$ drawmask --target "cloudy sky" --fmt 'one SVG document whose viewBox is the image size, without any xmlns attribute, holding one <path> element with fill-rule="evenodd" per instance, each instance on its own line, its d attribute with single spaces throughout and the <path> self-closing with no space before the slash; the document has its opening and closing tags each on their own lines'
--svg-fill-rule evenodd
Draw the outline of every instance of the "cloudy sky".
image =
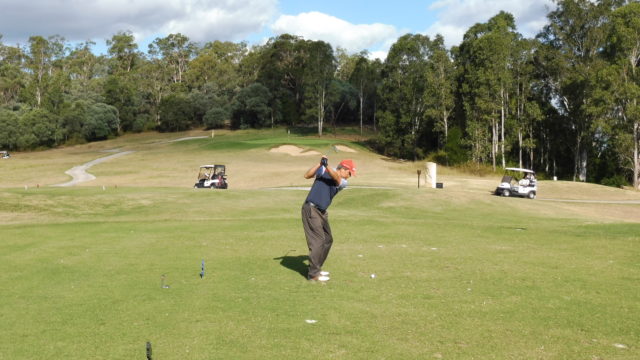
<svg viewBox="0 0 640 360">
<path fill-rule="evenodd" d="M 246 41 L 250 44 L 260 44 L 270 37 L 285 33 L 297 35 L 313 40 L 323 40 L 352 52 L 367 50 L 375 56 L 383 58 L 391 45 L 398 37 L 408 33 L 419 33 L 429 35 L 442 34 L 448 46 L 459 44 L 465 31 L 475 23 L 484 22 L 502 10 L 509 12 L 516 18 L 519 32 L 526 36 L 534 36 L 546 22 L 546 13 L 554 7 L 553 0 L 300 0 L 32 0 L 0 0 L 0 33 L 4 44 L 25 44 L 31 35 L 60 35 L 70 42 L 92 40 L 96 43 L 95 52 L 105 52 L 105 40 L 119 31 L 132 31 L 141 50 L 147 51 L 147 44 L 156 38 L 179 32 L 198 42 L 218 40 Z"/>
</svg>

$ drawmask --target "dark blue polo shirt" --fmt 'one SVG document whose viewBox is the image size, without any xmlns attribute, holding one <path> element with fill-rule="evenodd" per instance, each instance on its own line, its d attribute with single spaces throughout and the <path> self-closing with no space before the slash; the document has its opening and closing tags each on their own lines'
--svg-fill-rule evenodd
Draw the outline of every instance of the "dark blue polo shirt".
<svg viewBox="0 0 640 360">
<path fill-rule="evenodd" d="M 330 205 L 334 196 L 341 190 L 347 187 L 347 181 L 342 178 L 341 184 L 337 186 L 334 180 L 326 169 L 322 166 L 316 171 L 316 178 L 306 199 L 306 201 L 315 204 L 315 206 L 321 210 L 325 211 Z"/>
</svg>

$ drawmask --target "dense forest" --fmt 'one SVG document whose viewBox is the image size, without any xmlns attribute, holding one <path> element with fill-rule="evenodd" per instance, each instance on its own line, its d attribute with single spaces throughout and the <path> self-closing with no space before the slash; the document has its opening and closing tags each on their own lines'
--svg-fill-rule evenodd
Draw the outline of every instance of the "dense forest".
<svg viewBox="0 0 640 360">
<path fill-rule="evenodd" d="M 477 163 L 496 167 L 515 166 L 533 168 L 544 176 L 618 186 L 628 184 L 639 187 L 640 106 L 640 2 L 620 0 L 558 0 L 556 9 L 548 13 L 548 24 L 533 38 L 524 38 L 517 30 L 513 15 L 503 12 L 468 29 L 459 45 L 448 50 L 442 36 L 407 34 L 396 40 L 384 61 L 371 59 L 366 51 L 352 54 L 323 42 L 287 35 L 272 38 L 263 45 L 250 47 L 245 43 L 213 41 L 198 45 L 179 33 L 155 39 L 143 53 L 130 32 L 121 31 L 106 41 L 108 55 L 94 55 L 92 42 L 70 45 L 62 36 L 31 36 L 26 44 L 13 46 L 0 42 L 0 147 L 4 150 L 30 150 L 105 139 L 129 132 L 156 131 L 170 132 L 198 128 L 220 128 L 309 127 L 320 135 L 337 126 L 355 126 L 373 136 L 369 144 L 382 154 L 409 160 L 431 159 L 443 164 Z"/>
</svg>

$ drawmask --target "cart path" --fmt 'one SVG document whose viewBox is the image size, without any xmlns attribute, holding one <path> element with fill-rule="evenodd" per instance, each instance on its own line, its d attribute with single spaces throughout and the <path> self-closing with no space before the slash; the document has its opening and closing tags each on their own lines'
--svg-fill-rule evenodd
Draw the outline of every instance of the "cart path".
<svg viewBox="0 0 640 360">
<path fill-rule="evenodd" d="M 608 204 L 630 204 L 634 205 L 635 204 L 640 205 L 640 200 L 578 200 L 562 199 L 540 198 L 539 197 L 535 200 L 544 201 L 566 202 L 579 203 L 585 203 Z"/>
<path fill-rule="evenodd" d="M 80 183 L 94 180 L 96 177 L 86 171 L 94 165 L 119 157 L 133 153 L 135 151 L 124 151 L 90 161 L 82 165 L 76 166 L 65 172 L 67 174 L 71 176 L 73 179 L 65 183 L 55 184 L 51 186 L 67 187 L 74 186 Z"/>
</svg>

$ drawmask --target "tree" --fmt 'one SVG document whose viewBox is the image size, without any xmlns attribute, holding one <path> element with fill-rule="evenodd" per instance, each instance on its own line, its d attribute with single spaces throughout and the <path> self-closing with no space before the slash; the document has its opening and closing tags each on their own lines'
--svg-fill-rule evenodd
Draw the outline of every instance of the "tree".
<svg viewBox="0 0 640 360">
<path fill-rule="evenodd" d="M 64 39 L 58 36 L 52 36 L 46 39 L 41 36 L 31 36 L 29 39 L 29 49 L 26 60 L 26 65 L 31 75 L 28 87 L 29 91 L 32 95 L 32 99 L 34 106 L 38 107 L 42 106 L 45 96 L 49 95 L 48 92 L 55 71 L 54 66 L 54 62 L 59 61 L 64 55 Z"/>
<path fill-rule="evenodd" d="M 336 124 L 339 117 L 345 113 L 348 113 L 356 109 L 357 91 L 349 82 L 334 78 L 330 85 L 328 93 L 329 95 L 327 99 L 329 112 L 331 123 L 335 131 Z"/>
<path fill-rule="evenodd" d="M 269 106 L 269 100 L 271 96 L 268 89 L 263 85 L 258 82 L 240 90 L 232 105 L 231 125 L 234 129 L 251 127 L 256 128 L 261 128 L 267 126 L 271 119 L 271 110 Z"/>
<path fill-rule="evenodd" d="M 301 38 L 285 34 L 271 39 L 262 47 L 258 49 L 257 74 L 257 81 L 267 87 L 272 95 L 270 105 L 273 113 L 281 113 L 282 118 L 286 119 L 288 125 L 295 125 L 299 123 L 303 109 L 305 85 L 305 68 L 309 54 L 306 49 L 306 43 Z M 244 70 L 248 71 L 247 66 L 251 64 L 245 60 Z"/>
<path fill-rule="evenodd" d="M 367 57 L 367 52 L 363 52 L 357 55 L 355 65 L 348 80 L 357 91 L 357 97 L 358 99 L 360 132 L 362 136 L 364 123 L 365 113 L 366 115 L 375 114 L 375 109 L 370 110 L 367 114 L 366 108 L 376 108 L 371 104 L 368 103 L 375 101 L 377 87 L 379 76 L 379 60 L 377 66 L 375 61 L 370 61 Z M 375 129 L 375 121 L 373 125 Z"/>
<path fill-rule="evenodd" d="M 315 118 L 317 122 L 318 136 L 322 136 L 325 116 L 328 105 L 328 94 L 329 88 L 336 70 L 336 63 L 331 46 L 327 43 L 322 41 L 309 41 L 305 43 L 308 56 L 304 73 L 305 95 L 306 115 Z"/>
<path fill-rule="evenodd" d="M 90 88 L 90 82 L 99 75 L 98 65 L 100 61 L 99 57 L 93 54 L 91 48 L 96 44 L 91 41 L 87 41 L 78 45 L 71 51 L 67 57 L 69 77 L 72 79 L 75 85 L 73 89 L 73 93 L 76 98 L 96 98 L 94 97 Z"/>
<path fill-rule="evenodd" d="M 453 62 L 444 44 L 444 39 L 441 35 L 437 35 L 432 42 L 430 51 L 431 55 L 428 60 L 426 74 L 426 86 L 424 96 L 426 118 L 431 120 L 434 124 L 434 130 L 440 134 L 439 139 L 439 148 L 445 147 L 448 137 L 448 131 L 450 127 L 450 120 L 454 106 L 454 90 L 455 70 Z"/>
<path fill-rule="evenodd" d="M 536 51 L 539 45 L 536 40 L 524 39 L 518 39 L 513 49 L 512 62 L 513 86 L 510 106 L 514 129 L 517 137 L 518 163 L 520 168 L 524 168 L 523 157 L 523 151 L 529 151 L 529 167 L 534 168 L 534 149 L 536 148 L 537 126 L 542 119 L 542 115 L 540 93 L 535 89 L 540 87 L 539 82 L 535 79 L 536 73 L 534 60 Z"/>
<path fill-rule="evenodd" d="M 118 132 L 123 131 L 131 131 L 135 122 L 138 109 L 137 93 L 132 83 L 129 78 L 125 76 L 111 75 L 105 81 L 103 87 L 103 97 L 106 104 L 111 105 L 116 108 L 118 112 L 119 124 Z"/>
<path fill-rule="evenodd" d="M 60 144 L 63 138 L 63 131 L 61 126 L 59 117 L 45 109 L 34 109 L 27 112 L 20 118 L 19 125 L 19 135 L 17 141 L 18 148 L 24 150 L 33 149 L 39 146 L 50 147 Z"/>
<path fill-rule="evenodd" d="M 130 73 L 140 58 L 140 55 L 138 51 L 138 46 L 135 42 L 134 36 L 128 31 L 126 32 L 119 32 L 112 36 L 113 37 L 105 42 L 109 48 L 108 51 L 112 61 L 110 69 L 112 74 Z"/>
<path fill-rule="evenodd" d="M 462 43 L 457 51 L 458 55 L 458 66 L 460 66 L 463 102 L 464 109 L 470 137 L 472 144 L 474 156 L 474 161 L 481 162 L 485 158 L 484 149 L 486 149 L 486 133 L 482 128 L 487 126 L 491 143 L 489 148 L 492 165 L 495 171 L 497 157 L 501 155 L 502 167 L 506 166 L 505 150 L 506 144 L 506 123 L 509 116 L 509 98 L 513 80 L 512 65 L 513 48 L 520 36 L 515 30 L 515 21 L 511 13 L 501 12 L 486 23 L 476 24 L 469 29 L 465 35 Z"/>
<path fill-rule="evenodd" d="M 21 71 L 25 55 L 20 47 L 5 46 L 0 42 L 0 105 L 9 105 L 16 104 L 21 90 L 25 87 L 26 79 L 26 74 Z M 0 41 L 2 36 L 0 34 Z"/>
<path fill-rule="evenodd" d="M 548 14 L 549 23 L 539 35 L 540 40 L 557 53 L 553 66 L 549 68 L 548 82 L 553 86 L 556 98 L 559 99 L 559 109 L 573 132 L 573 149 L 574 161 L 573 180 L 587 181 L 587 172 L 588 158 L 594 136 L 594 112 L 588 109 L 593 106 L 594 76 L 603 66 L 601 53 L 606 44 L 606 38 L 610 24 L 609 17 L 618 0 L 602 0 L 595 2 L 588 0 L 559 0 L 557 8 Z"/>
<path fill-rule="evenodd" d="M 106 139 L 110 136 L 118 133 L 119 127 L 118 111 L 115 107 L 102 103 L 96 103 L 90 105 L 87 110 L 87 118 L 82 130 L 83 134 L 88 141 L 102 140 Z"/>
<path fill-rule="evenodd" d="M 206 129 L 211 129 L 222 128 L 225 126 L 225 122 L 230 118 L 230 111 L 223 107 L 211 107 L 206 113 L 203 120 Z"/>
<path fill-rule="evenodd" d="M 164 38 L 157 38 L 149 46 L 149 54 L 156 58 L 161 57 L 164 61 L 172 70 L 172 79 L 174 83 L 182 83 L 183 79 L 183 75 L 187 69 L 189 62 L 196 52 L 196 46 L 194 43 L 190 42 L 188 37 L 179 33 L 177 34 L 170 34 Z"/>
<path fill-rule="evenodd" d="M 159 110 L 160 118 L 159 131 L 173 132 L 187 130 L 191 127 L 193 120 L 193 108 L 189 98 L 187 95 L 180 93 L 174 93 L 168 95 L 161 100 Z"/>
<path fill-rule="evenodd" d="M 386 154 L 407 158 L 410 157 L 416 160 L 424 155 L 423 151 L 419 147 L 419 140 L 424 134 L 425 111 L 426 107 L 424 94 L 427 84 L 426 76 L 427 70 L 427 60 L 430 56 L 431 42 L 428 36 L 408 34 L 401 37 L 392 46 L 384 64 L 381 94 L 382 109 L 378 111 L 380 115 L 380 133 L 378 138 Z"/>
<path fill-rule="evenodd" d="M 197 56 L 189 63 L 189 67 L 186 71 L 184 77 L 191 87 L 205 92 L 209 89 L 216 89 L 219 97 L 223 95 L 230 98 L 234 91 L 240 87 L 241 81 L 239 70 L 239 66 L 247 52 L 247 48 L 246 43 L 238 43 L 215 41 L 206 44 L 198 52 Z M 215 84 L 214 87 L 204 85 Z"/>
<path fill-rule="evenodd" d="M 612 63 L 611 79 L 605 92 L 612 95 L 609 104 L 613 104 L 613 115 L 615 119 L 615 125 L 611 128 L 622 164 L 625 168 L 630 169 L 633 175 L 632 182 L 635 189 L 640 190 L 640 105 L 638 101 L 640 95 L 640 3 L 634 2 L 617 9 L 612 15 L 612 28 L 610 36 L 610 43 L 609 56 Z"/>
<path fill-rule="evenodd" d="M 0 108 L 0 148 L 4 148 L 8 150 L 13 150 L 17 148 L 17 139 L 19 135 L 19 117 L 15 112 Z"/>
</svg>

